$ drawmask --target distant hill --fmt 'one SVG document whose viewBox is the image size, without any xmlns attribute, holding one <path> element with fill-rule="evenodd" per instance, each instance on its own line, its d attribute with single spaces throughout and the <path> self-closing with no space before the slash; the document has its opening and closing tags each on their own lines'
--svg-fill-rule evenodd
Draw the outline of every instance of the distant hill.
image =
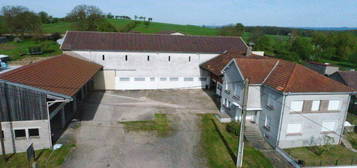
<svg viewBox="0 0 357 168">
<path fill-rule="evenodd" d="M 309 30 L 313 30 L 328 31 L 346 31 L 353 30 L 357 30 L 357 27 L 295 27 L 293 28 L 297 28 Z"/>
</svg>

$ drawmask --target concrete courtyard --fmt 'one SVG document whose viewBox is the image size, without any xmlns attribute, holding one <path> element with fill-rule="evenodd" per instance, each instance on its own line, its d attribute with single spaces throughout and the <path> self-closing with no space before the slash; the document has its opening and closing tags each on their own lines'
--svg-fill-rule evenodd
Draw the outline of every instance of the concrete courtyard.
<svg viewBox="0 0 357 168">
<path fill-rule="evenodd" d="M 82 120 L 79 127 L 75 126 L 70 126 L 59 141 L 60 143 L 69 139 L 75 141 L 77 147 L 64 164 L 63 167 L 68 168 L 74 167 L 79 168 L 113 167 L 118 168 L 139 168 L 143 167 L 147 168 L 170 167 L 177 168 L 206 167 L 206 161 L 200 153 L 199 144 L 200 139 L 199 116 L 196 114 L 205 113 L 218 113 L 218 109 L 209 95 L 212 93 L 199 90 L 154 90 L 152 91 L 119 91 L 93 92 L 85 101 L 78 117 Z M 128 132 L 124 130 L 123 125 L 119 122 L 124 121 L 151 120 L 154 113 L 166 113 L 173 125 L 174 131 L 169 136 L 161 137 L 152 132 Z"/>
</svg>

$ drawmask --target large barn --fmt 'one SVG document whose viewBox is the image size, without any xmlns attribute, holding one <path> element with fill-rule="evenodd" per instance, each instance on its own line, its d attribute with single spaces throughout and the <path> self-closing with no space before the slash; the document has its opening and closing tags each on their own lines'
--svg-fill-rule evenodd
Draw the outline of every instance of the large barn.
<svg viewBox="0 0 357 168">
<path fill-rule="evenodd" d="M 2 74 L 0 74 L 0 119 L 5 142 L 5 153 L 25 152 L 30 143 L 33 143 L 35 149 L 50 148 L 52 145 L 65 129 L 67 125 L 73 118 L 76 113 L 79 104 L 93 87 L 93 79 L 102 66 L 67 55 L 61 55 L 36 63 L 30 64 Z"/>
<path fill-rule="evenodd" d="M 210 83 L 210 75 L 207 71 L 200 68 L 201 64 L 221 54 L 227 50 L 234 50 L 242 54 L 249 52 L 248 47 L 240 37 L 193 36 L 187 35 L 179 36 L 175 35 L 155 34 L 127 33 L 80 32 L 76 31 L 71 31 L 66 33 L 61 49 L 67 54 L 87 58 L 87 59 L 103 66 L 103 70 L 95 83 L 95 88 L 105 90 L 127 90 L 150 89 L 195 88 L 202 88 L 209 87 Z"/>
</svg>

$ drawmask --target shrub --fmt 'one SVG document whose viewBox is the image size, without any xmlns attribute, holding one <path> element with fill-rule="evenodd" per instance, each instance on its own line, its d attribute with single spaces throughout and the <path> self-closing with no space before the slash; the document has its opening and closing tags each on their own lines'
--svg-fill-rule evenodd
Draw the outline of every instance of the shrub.
<svg viewBox="0 0 357 168">
<path fill-rule="evenodd" d="M 240 123 L 238 122 L 230 122 L 230 123 L 226 125 L 226 128 L 227 132 L 228 132 L 234 135 L 239 136 L 240 132 Z"/>
</svg>

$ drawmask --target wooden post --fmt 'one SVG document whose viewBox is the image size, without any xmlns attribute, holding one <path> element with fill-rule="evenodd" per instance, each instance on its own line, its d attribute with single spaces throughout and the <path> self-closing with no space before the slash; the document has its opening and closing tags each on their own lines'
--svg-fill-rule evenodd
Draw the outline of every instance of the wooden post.
<svg viewBox="0 0 357 168">
<path fill-rule="evenodd" d="M 236 166 L 239 168 L 243 166 L 243 162 L 244 146 L 244 136 L 245 126 L 246 114 L 247 102 L 249 85 L 249 81 L 247 78 L 244 82 L 244 93 L 243 98 L 242 111 L 241 122 L 240 133 L 238 145 L 237 161 Z"/>
</svg>

